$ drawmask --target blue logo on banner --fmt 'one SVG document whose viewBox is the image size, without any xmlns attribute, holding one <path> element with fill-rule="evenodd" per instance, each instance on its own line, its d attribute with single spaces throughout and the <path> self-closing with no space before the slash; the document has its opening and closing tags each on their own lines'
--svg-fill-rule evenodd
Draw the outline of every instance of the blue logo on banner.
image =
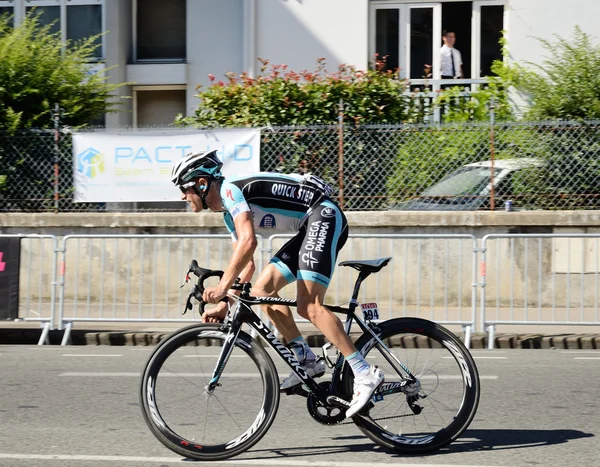
<svg viewBox="0 0 600 467">
<path fill-rule="evenodd" d="M 104 172 L 104 156 L 100 152 L 93 148 L 89 148 L 81 152 L 77 157 L 77 171 L 81 173 L 86 177 L 91 179 Z"/>
<path fill-rule="evenodd" d="M 276 226 L 276 221 L 274 216 L 270 214 L 266 214 L 262 219 L 259 225 L 260 227 L 267 228 L 275 228 Z"/>
</svg>

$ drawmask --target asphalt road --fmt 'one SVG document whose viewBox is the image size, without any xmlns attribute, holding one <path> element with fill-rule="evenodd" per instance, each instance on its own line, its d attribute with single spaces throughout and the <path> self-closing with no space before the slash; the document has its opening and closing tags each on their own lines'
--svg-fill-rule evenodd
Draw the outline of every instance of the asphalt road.
<svg viewBox="0 0 600 467">
<path fill-rule="evenodd" d="M 306 412 L 305 400 L 298 397 L 282 396 L 277 419 L 266 436 L 248 452 L 227 462 L 210 463 L 215 466 L 240 465 L 291 467 L 300 466 L 330 467 L 387 466 L 593 466 L 598 465 L 600 422 L 600 351 L 552 350 L 474 350 L 482 381 L 482 397 L 476 418 L 463 437 L 449 447 L 429 456 L 405 456 L 386 453 L 374 445 L 352 424 L 328 427 L 317 424 Z M 152 348 L 136 347 L 56 347 L 0 346 L 0 466 L 31 467 L 93 467 L 170 466 L 188 462 L 165 448 L 154 438 L 143 421 L 138 404 L 139 375 Z"/>
</svg>

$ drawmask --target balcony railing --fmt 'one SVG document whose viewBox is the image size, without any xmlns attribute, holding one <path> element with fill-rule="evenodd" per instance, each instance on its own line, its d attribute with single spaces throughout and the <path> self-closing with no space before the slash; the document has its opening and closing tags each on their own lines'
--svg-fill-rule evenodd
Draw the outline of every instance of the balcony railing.
<svg viewBox="0 0 600 467">
<path fill-rule="evenodd" d="M 444 116 L 454 107 L 458 108 L 467 101 L 473 99 L 474 92 L 478 91 L 481 87 L 489 83 L 489 78 L 481 78 L 477 79 L 412 79 L 408 80 L 408 89 L 405 94 L 417 100 L 420 112 L 424 114 L 425 121 L 432 123 L 438 123 L 444 121 Z M 444 103 L 443 105 L 437 105 L 436 101 L 440 92 L 451 87 L 460 89 L 454 94 L 453 99 Z"/>
</svg>

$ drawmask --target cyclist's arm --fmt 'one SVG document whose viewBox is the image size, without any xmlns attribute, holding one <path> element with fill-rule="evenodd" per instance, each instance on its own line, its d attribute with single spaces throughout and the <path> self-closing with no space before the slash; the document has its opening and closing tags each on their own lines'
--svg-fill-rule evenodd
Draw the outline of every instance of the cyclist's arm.
<svg viewBox="0 0 600 467">
<path fill-rule="evenodd" d="M 257 243 L 251 210 L 237 214 L 234 220 L 235 230 L 237 239 L 235 248 L 231 259 L 228 266 L 223 275 L 220 284 L 226 292 L 234 282 L 237 277 L 245 281 L 246 277 L 241 277 L 242 271 L 247 275 L 254 271 L 253 260 L 253 256 Z"/>
<path fill-rule="evenodd" d="M 242 283 L 247 282 L 250 282 L 254 274 L 256 268 L 255 263 L 252 256 L 250 260 L 239 275 L 241 284 Z"/>
</svg>

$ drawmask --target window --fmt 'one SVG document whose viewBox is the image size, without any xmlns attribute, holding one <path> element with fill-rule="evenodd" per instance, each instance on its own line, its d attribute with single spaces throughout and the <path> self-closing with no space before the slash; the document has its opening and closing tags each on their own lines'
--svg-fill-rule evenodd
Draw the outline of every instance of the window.
<svg viewBox="0 0 600 467">
<path fill-rule="evenodd" d="M 471 63 L 472 35 L 472 18 L 473 2 L 448 2 L 442 4 L 442 31 L 446 30 L 454 32 L 456 36 L 455 48 L 460 51 L 463 64 L 462 68 L 463 72 L 463 77 L 466 79 L 471 78 Z M 440 37 L 439 46 L 443 45 Z"/>
<path fill-rule="evenodd" d="M 378 55 L 377 60 L 385 60 L 385 70 L 395 70 L 399 68 L 400 10 L 396 8 L 392 8 L 386 9 L 383 8 L 375 10 L 376 20 L 375 33 L 376 37 L 375 42 L 375 51 Z"/>
<path fill-rule="evenodd" d="M 135 33 L 136 61 L 184 61 L 186 57 L 186 0 L 171 0 L 167 2 L 163 0 L 137 0 L 134 18 L 135 23 L 134 28 Z"/>
<path fill-rule="evenodd" d="M 410 79 L 421 79 L 427 77 L 426 65 L 432 64 L 433 58 L 433 45 L 434 41 L 433 34 L 433 8 L 410 8 Z"/>
<path fill-rule="evenodd" d="M 504 10 L 503 5 L 483 5 L 481 8 L 481 39 L 480 62 L 480 70 L 481 76 L 488 76 L 492 74 L 491 70 L 492 64 L 495 60 L 502 60 L 502 49 L 499 41 L 502 37 Z"/>
<path fill-rule="evenodd" d="M 142 127 L 149 126 L 167 126 L 173 123 L 178 114 L 186 115 L 186 91 L 185 86 L 175 85 L 167 86 L 134 86 L 134 126 Z"/>
<path fill-rule="evenodd" d="M 39 17 L 39 21 L 41 25 L 48 25 L 54 23 L 50 29 L 50 33 L 59 33 L 61 30 L 61 19 L 60 2 L 56 0 L 45 0 L 40 1 L 31 1 L 26 4 L 31 6 L 26 6 L 26 15 L 34 15 Z"/>
<path fill-rule="evenodd" d="M 399 70 L 399 76 L 403 78 L 419 79 L 424 78 L 432 66 L 437 68 L 439 60 L 438 54 L 434 54 L 434 48 L 437 44 L 436 37 L 441 37 L 440 21 L 440 3 L 412 3 L 380 1 L 372 1 L 371 5 L 370 24 L 371 33 L 370 38 L 370 51 L 372 57 L 375 53 L 381 58 L 387 56 L 386 70 Z"/>
<path fill-rule="evenodd" d="M 103 31 L 102 24 L 102 5 L 98 4 L 70 4 L 67 8 L 67 28 L 66 33 L 67 39 L 74 42 L 78 42 L 99 34 Z M 94 56 L 99 59 L 103 58 L 102 43 L 102 37 L 98 37 L 95 42 L 99 47 L 94 51 Z"/>
<path fill-rule="evenodd" d="M 11 1 L 0 1 L 0 17 L 3 17 L 4 15 L 13 17 L 12 18 L 11 23 L 11 25 L 14 25 L 14 21 L 15 11 L 14 7 Z"/>
<path fill-rule="evenodd" d="M 26 14 L 33 14 L 40 15 L 40 24 L 45 25 L 54 23 L 51 29 L 53 33 L 60 33 L 63 39 L 77 42 L 99 34 L 104 31 L 103 14 L 104 0 L 27 0 L 26 5 Z M 99 46 L 94 53 L 94 57 L 99 60 L 104 57 L 102 37 L 98 37 L 96 42 Z"/>
<path fill-rule="evenodd" d="M 442 44 L 442 29 L 452 30 L 456 35 L 456 49 L 460 51 L 463 63 L 463 75 L 465 79 L 490 76 L 493 61 L 502 58 L 499 40 L 505 27 L 505 0 L 441 1 L 428 3 L 405 0 L 370 0 L 370 58 L 376 53 L 381 57 L 388 56 L 386 70 L 400 68 L 400 77 L 416 80 L 426 78 L 439 79 L 441 62 L 439 51 Z"/>
</svg>

